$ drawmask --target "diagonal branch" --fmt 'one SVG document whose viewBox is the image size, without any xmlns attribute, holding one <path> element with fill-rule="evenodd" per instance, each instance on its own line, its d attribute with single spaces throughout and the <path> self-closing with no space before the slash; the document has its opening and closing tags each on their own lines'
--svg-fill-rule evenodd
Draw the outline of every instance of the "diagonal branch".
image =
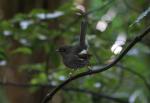
<svg viewBox="0 0 150 103">
<path fill-rule="evenodd" d="M 126 48 L 126 50 L 125 48 L 123 52 L 121 52 L 121 53 L 113 62 L 103 67 L 96 70 L 89 71 L 83 72 L 72 77 L 68 79 L 55 88 L 52 92 L 48 93 L 43 100 L 42 103 L 46 103 L 50 100 L 52 99 L 52 98 L 59 90 L 72 81 L 80 78 L 86 76 L 91 75 L 102 72 L 107 70 L 118 63 L 127 53 L 136 43 L 140 42 L 142 38 L 150 32 L 150 26 L 139 35 L 135 37 L 136 38 L 132 41 L 131 42 Z"/>
</svg>

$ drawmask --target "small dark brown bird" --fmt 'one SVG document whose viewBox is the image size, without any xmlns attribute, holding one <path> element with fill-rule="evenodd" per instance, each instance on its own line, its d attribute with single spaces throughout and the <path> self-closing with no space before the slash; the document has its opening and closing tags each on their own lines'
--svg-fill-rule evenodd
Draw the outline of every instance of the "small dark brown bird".
<svg viewBox="0 0 150 103">
<path fill-rule="evenodd" d="M 89 64 L 89 60 L 91 55 L 88 52 L 87 46 L 85 42 L 85 38 L 87 27 L 87 18 L 88 17 L 84 16 L 82 21 L 81 24 L 80 40 L 80 41 L 77 45 L 71 46 L 65 46 L 61 47 L 57 50 L 60 54 L 62 56 L 63 62 L 65 65 L 66 66 L 69 68 L 76 69 L 81 68 L 88 65 Z"/>
</svg>

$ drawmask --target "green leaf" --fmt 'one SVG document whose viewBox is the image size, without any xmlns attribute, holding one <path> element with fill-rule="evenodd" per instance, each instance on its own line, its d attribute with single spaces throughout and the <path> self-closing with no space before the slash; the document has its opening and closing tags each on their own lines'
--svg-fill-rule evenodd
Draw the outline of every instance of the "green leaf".
<svg viewBox="0 0 150 103">
<path fill-rule="evenodd" d="M 38 64 L 27 64 L 20 66 L 21 69 L 27 71 L 31 72 L 29 71 L 35 71 L 44 72 L 45 70 L 45 65 L 41 63 L 36 63 Z"/>
<path fill-rule="evenodd" d="M 1 48 L 0 49 L 0 60 L 2 60 L 7 59 L 7 55 L 6 55 L 4 50 Z"/>
<path fill-rule="evenodd" d="M 12 20 L 13 22 L 17 22 L 27 19 L 27 15 L 23 14 L 19 14 L 15 15 L 15 16 Z"/>
<path fill-rule="evenodd" d="M 54 44 L 48 44 L 48 43 L 44 45 L 45 52 L 49 55 L 47 56 L 51 56 L 49 57 L 53 60 L 51 61 L 54 66 L 58 66 L 60 62 L 59 56 L 56 51 L 56 48 Z"/>
<path fill-rule="evenodd" d="M 20 47 L 16 49 L 11 53 L 15 54 L 19 53 L 23 54 L 27 54 L 28 55 L 32 54 L 32 50 L 28 47 Z"/>
<path fill-rule="evenodd" d="M 31 80 L 32 85 L 33 84 L 40 83 L 46 83 L 47 81 L 47 75 L 44 73 L 40 73 L 36 75 L 34 75 L 34 76 Z"/>
</svg>

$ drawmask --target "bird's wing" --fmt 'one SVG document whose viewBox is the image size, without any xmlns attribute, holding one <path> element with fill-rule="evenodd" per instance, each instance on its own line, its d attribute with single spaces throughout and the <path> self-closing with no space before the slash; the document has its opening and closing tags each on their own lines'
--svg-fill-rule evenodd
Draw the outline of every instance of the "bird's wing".
<svg viewBox="0 0 150 103">
<path fill-rule="evenodd" d="M 85 59 L 89 59 L 91 56 L 91 54 L 81 54 L 83 55 L 78 55 L 79 58 L 85 60 Z"/>
<path fill-rule="evenodd" d="M 84 49 L 78 53 L 77 56 L 82 59 L 89 59 L 91 56 L 91 54 L 89 54 L 87 49 Z"/>
</svg>

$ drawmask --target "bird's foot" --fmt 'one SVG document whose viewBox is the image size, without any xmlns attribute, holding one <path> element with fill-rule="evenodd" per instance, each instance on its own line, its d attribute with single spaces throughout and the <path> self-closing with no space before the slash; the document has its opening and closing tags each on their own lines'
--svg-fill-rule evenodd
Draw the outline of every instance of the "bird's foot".
<svg viewBox="0 0 150 103">
<path fill-rule="evenodd" d="M 70 73 L 69 71 L 69 78 L 73 76 L 75 70 L 74 69 L 71 69 Z"/>
<path fill-rule="evenodd" d="M 92 70 L 91 66 L 88 65 L 87 67 L 89 71 L 93 71 Z"/>
<path fill-rule="evenodd" d="M 69 78 L 73 76 L 73 73 L 71 71 L 69 74 Z"/>
</svg>

